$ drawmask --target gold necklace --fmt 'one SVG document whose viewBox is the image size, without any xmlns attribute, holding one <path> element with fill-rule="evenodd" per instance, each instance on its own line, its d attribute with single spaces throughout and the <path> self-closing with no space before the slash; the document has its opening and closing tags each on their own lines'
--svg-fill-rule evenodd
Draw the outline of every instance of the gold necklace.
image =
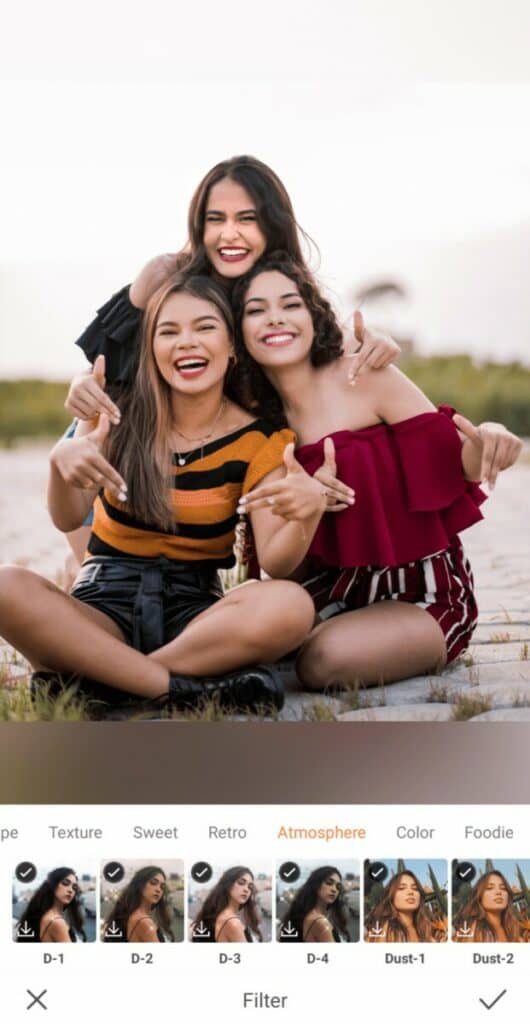
<svg viewBox="0 0 530 1024">
<path fill-rule="evenodd" d="M 200 458 L 203 458 L 204 445 L 213 435 L 216 427 L 226 406 L 226 398 L 223 398 L 215 417 L 210 426 L 208 433 L 198 438 L 191 438 L 176 428 L 174 428 L 176 433 L 189 443 L 201 445 L 201 451 Z M 186 465 L 186 456 L 192 454 L 192 452 L 182 453 L 176 447 L 177 462 L 180 467 Z"/>
</svg>

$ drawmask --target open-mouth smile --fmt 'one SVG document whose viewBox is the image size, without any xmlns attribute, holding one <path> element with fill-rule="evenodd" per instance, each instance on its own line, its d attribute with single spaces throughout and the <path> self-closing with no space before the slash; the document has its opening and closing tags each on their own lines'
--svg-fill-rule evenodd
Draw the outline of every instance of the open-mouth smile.
<svg viewBox="0 0 530 1024">
<path fill-rule="evenodd" d="M 207 369 L 209 362 L 207 359 L 200 357 L 185 357 L 175 361 L 174 366 L 178 373 L 184 378 L 189 379 L 199 376 Z"/>
<path fill-rule="evenodd" d="M 244 259 L 248 255 L 249 251 L 248 249 L 240 247 L 222 247 L 217 250 L 221 259 L 230 262 L 237 262 Z"/>
<path fill-rule="evenodd" d="M 267 334 L 262 338 L 260 339 L 261 343 L 268 346 L 281 347 L 291 344 L 295 338 L 295 334 L 283 331 L 284 332 L 272 332 Z"/>
</svg>

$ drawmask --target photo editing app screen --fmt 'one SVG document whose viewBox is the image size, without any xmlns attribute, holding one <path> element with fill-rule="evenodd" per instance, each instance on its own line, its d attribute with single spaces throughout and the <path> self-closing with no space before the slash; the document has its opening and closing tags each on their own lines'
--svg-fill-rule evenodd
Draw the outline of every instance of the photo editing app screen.
<svg viewBox="0 0 530 1024">
<path fill-rule="evenodd" d="M 301 1024 L 347 1017 L 432 1023 L 527 1020 L 530 961 L 530 399 L 528 254 L 530 241 L 528 41 L 530 12 L 519 0 L 504 5 L 391 3 L 265 4 L 94 3 L 84 12 L 61 0 L 31 1 L 7 17 L 0 87 L 4 101 L 0 258 L 0 1020 L 83 1022 L 164 1018 L 222 1022 L 275 1019 Z"/>
</svg>

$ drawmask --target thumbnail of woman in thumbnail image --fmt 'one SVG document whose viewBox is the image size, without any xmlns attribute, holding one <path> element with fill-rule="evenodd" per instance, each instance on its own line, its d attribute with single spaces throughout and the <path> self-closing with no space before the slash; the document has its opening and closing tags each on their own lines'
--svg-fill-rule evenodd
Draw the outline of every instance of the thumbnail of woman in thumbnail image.
<svg viewBox="0 0 530 1024">
<path fill-rule="evenodd" d="M 24 894 L 21 889 L 13 891 L 14 916 L 18 916 L 17 911 L 22 910 L 15 929 L 15 942 L 68 943 L 87 940 L 80 888 L 76 872 L 71 867 L 58 867 L 49 871 L 44 880 L 32 894 L 24 908 Z"/>
<path fill-rule="evenodd" d="M 174 930 L 174 911 L 168 889 L 166 872 L 160 866 L 148 865 L 137 869 L 119 894 L 103 925 L 102 934 L 102 942 L 159 943 L 175 941 Z M 110 892 L 107 898 L 112 898 Z"/>
<path fill-rule="evenodd" d="M 291 904 L 282 919 L 278 935 L 279 942 L 347 942 L 351 941 L 348 926 L 348 912 L 342 875 L 336 867 L 324 865 L 315 869 L 297 891 Z"/>
<path fill-rule="evenodd" d="M 491 869 L 480 875 L 474 886 L 464 883 L 454 874 L 453 895 L 454 904 L 453 935 L 453 942 L 496 942 L 530 942 L 530 891 L 520 867 L 516 865 L 517 879 L 511 886 L 504 873 L 490 865 Z"/>
<path fill-rule="evenodd" d="M 390 880 L 380 894 L 377 886 L 365 887 L 365 941 L 370 943 L 377 942 L 391 943 L 402 942 L 415 943 L 442 942 L 447 940 L 447 894 L 435 881 L 431 892 L 427 893 L 416 874 L 404 866 Z"/>
<path fill-rule="evenodd" d="M 263 942 L 263 937 L 257 900 L 254 874 L 248 867 L 239 865 L 227 869 L 207 895 L 193 922 L 191 933 L 191 942 Z"/>
</svg>

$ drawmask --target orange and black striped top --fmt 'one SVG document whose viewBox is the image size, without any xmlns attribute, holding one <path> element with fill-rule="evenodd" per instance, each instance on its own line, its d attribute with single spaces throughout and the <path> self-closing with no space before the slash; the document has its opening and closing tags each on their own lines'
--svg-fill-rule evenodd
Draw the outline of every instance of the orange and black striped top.
<svg viewBox="0 0 530 1024">
<path fill-rule="evenodd" d="M 171 503 L 175 513 L 175 527 L 173 532 L 162 532 L 159 527 L 140 522 L 129 514 L 126 503 L 122 503 L 106 490 L 97 497 L 94 506 L 94 519 L 88 549 L 88 554 L 124 557 L 159 557 L 205 564 L 220 568 L 229 568 L 235 564 L 233 546 L 239 498 L 257 485 L 267 474 L 281 465 L 286 444 L 295 439 L 293 432 L 287 429 L 277 430 L 260 418 L 247 425 L 192 452 L 184 453 L 185 465 L 179 466 L 176 453 L 172 458 Z"/>
</svg>

